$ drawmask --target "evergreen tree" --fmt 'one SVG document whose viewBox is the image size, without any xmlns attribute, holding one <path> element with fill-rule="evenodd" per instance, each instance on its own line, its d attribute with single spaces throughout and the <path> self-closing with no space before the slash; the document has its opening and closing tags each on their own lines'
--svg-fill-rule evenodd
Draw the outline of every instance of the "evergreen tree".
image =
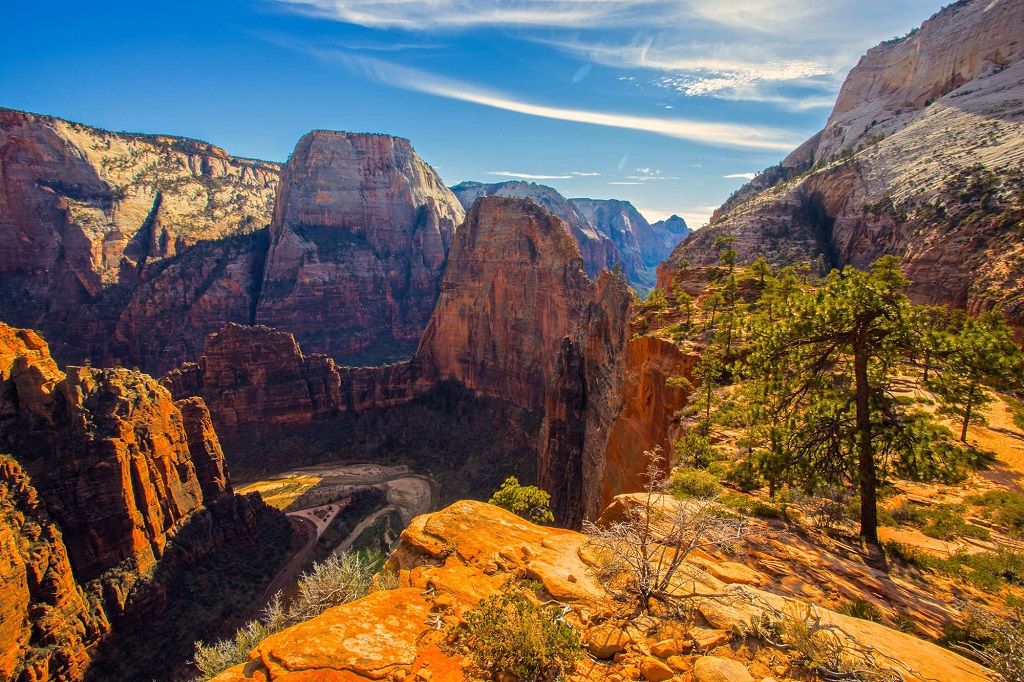
<svg viewBox="0 0 1024 682">
<path fill-rule="evenodd" d="M 935 392 L 941 403 L 940 412 L 956 417 L 961 421 L 960 442 L 966 442 L 970 423 L 985 424 L 981 411 L 994 400 L 985 388 L 1001 388 L 1019 383 L 1024 360 L 1020 346 L 1012 340 L 1011 331 L 1000 312 L 989 312 L 976 319 L 966 319 L 958 331 L 942 334 L 937 352 L 940 357 L 941 371 L 928 382 L 929 388 Z"/>
<path fill-rule="evenodd" d="M 859 488 L 861 497 L 860 534 L 868 541 L 877 545 L 877 448 L 901 448 L 907 443 L 891 434 L 900 422 L 899 406 L 889 393 L 902 357 L 914 344 L 910 301 L 898 291 L 908 283 L 900 274 L 898 259 L 886 256 L 873 264 L 870 274 L 848 267 L 841 273 L 833 270 L 820 289 L 792 294 L 787 305 L 779 310 L 777 322 L 755 324 L 751 332 L 753 342 L 748 365 L 752 376 L 767 391 L 776 392 L 778 414 L 786 415 L 790 430 L 788 443 L 797 475 L 814 485 L 817 480 L 840 481 L 851 478 Z"/>
</svg>

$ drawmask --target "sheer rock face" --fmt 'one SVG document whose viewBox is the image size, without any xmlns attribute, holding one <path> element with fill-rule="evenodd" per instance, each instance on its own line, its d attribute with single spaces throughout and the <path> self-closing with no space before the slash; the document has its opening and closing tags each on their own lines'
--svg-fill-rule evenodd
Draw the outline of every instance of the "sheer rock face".
<svg viewBox="0 0 1024 682">
<path fill-rule="evenodd" d="M 657 233 L 643 216 L 627 201 L 577 198 L 570 200 L 597 230 L 612 240 L 622 256 L 622 268 L 629 280 L 641 295 L 646 295 L 655 285 L 657 265 L 669 255 L 675 244 L 667 245 L 662 236 Z"/>
<path fill-rule="evenodd" d="M 30 682 L 54 679 L 81 679 L 90 658 L 89 649 L 109 627 L 102 613 L 94 611 L 74 578 L 61 533 L 53 523 L 28 477 L 17 462 L 3 456 L 0 460 L 0 677 Z"/>
<path fill-rule="evenodd" d="M 655 222 L 651 226 L 652 230 L 662 239 L 669 253 L 682 241 L 694 232 L 687 224 L 684 218 L 677 215 L 672 215 L 668 219 Z"/>
<path fill-rule="evenodd" d="M 452 190 L 467 210 L 480 196 L 501 196 L 528 199 L 562 220 L 577 243 L 587 274 L 595 278 L 604 268 L 609 270 L 624 259 L 614 241 L 592 224 L 577 206 L 551 187 L 522 181 L 486 184 L 467 181 L 454 186 Z"/>
<path fill-rule="evenodd" d="M 584 520 L 594 520 L 616 494 L 641 490 L 646 463 L 644 452 L 659 447 L 664 454 L 670 453 L 675 412 L 687 403 L 687 391 L 666 386 L 668 377 L 690 377 L 696 358 L 682 354 L 673 344 L 650 336 L 632 337 L 633 296 L 622 281 L 607 273 L 598 281 L 595 297 L 575 335 L 563 341 L 555 373 L 546 396 L 544 418 L 539 439 L 538 484 L 552 494 L 552 508 L 560 525 L 577 529 Z"/>
<path fill-rule="evenodd" d="M 224 437 L 240 435 L 251 429 L 262 432 L 290 426 L 304 425 L 330 418 L 346 411 L 358 411 L 371 407 L 384 407 L 406 402 L 430 386 L 427 382 L 419 380 L 410 362 L 377 367 L 355 368 L 337 366 L 331 358 L 321 354 L 305 355 L 292 334 L 260 326 L 229 325 L 207 338 L 206 353 L 197 363 L 190 363 L 165 375 L 161 381 L 177 399 L 201 396 L 210 409 L 213 424 Z"/>
<path fill-rule="evenodd" d="M 473 204 L 466 221 L 456 235 L 438 303 L 413 361 L 423 367 L 426 374 L 440 380 L 452 379 L 482 393 L 505 399 L 529 410 L 543 407 L 545 389 L 551 379 L 560 342 L 577 324 L 593 291 L 577 247 L 561 220 L 530 201 L 497 196 L 480 198 Z"/>
<path fill-rule="evenodd" d="M 203 274 L 174 282 L 178 298 L 177 329 L 153 336 L 153 331 L 165 326 L 169 310 L 139 292 L 150 287 L 167 290 L 169 284 L 159 284 L 164 266 L 202 240 L 216 240 L 253 231 L 270 223 L 279 169 L 276 164 L 234 158 L 212 145 L 182 138 L 112 133 L 49 117 L 0 108 L 0 283 L 5 293 L 0 304 L 0 319 L 13 324 L 41 329 L 60 343 L 54 348 L 64 357 L 148 365 L 156 359 L 147 345 L 163 346 L 174 335 L 202 339 L 227 320 L 220 320 L 212 330 L 199 323 L 207 309 L 231 307 L 232 303 L 211 301 L 222 294 L 223 282 L 209 262 Z M 247 292 L 250 283 L 244 280 L 239 286 Z"/>
<path fill-rule="evenodd" d="M 123 369 L 68 368 L 67 376 L 58 372 L 41 340 L 33 332 L 0 326 L 0 414 L 4 443 L 33 473 L 50 515 L 63 531 L 76 576 L 80 581 L 92 580 L 108 569 L 126 562 L 142 573 L 158 561 L 174 527 L 203 506 L 204 486 L 213 496 L 227 488 L 219 444 L 208 422 L 205 408 L 197 401 L 186 406 L 184 415 L 167 390 L 147 375 Z M 203 472 L 198 476 L 190 445 Z"/>
<path fill-rule="evenodd" d="M 1017 237 L 1022 219 L 1020 165 L 1024 157 L 1024 42 L 1024 4 L 1007 0 L 976 0 L 946 7 L 909 36 L 874 47 L 848 75 L 826 128 L 790 155 L 781 165 L 758 176 L 717 211 L 709 225 L 683 242 L 659 270 L 659 285 L 671 284 L 683 258 L 699 266 L 717 262 L 714 240 L 719 235 L 733 235 L 740 262 L 750 262 L 760 256 L 779 265 L 819 259 L 822 266 L 866 265 L 884 254 L 900 256 L 905 275 L 915 283 L 907 291 L 917 303 L 948 303 L 977 313 L 1001 302 L 1012 322 L 1024 326 L 1024 306 L 1020 299 L 1024 246 Z"/>
<path fill-rule="evenodd" d="M 381 343 L 413 347 L 421 335 L 437 299 L 441 277 L 455 228 L 463 220 L 464 210 L 434 171 L 415 154 L 408 140 L 381 135 L 362 135 L 317 130 L 302 137 L 284 170 L 272 228 L 261 298 L 256 318 L 259 323 L 291 331 L 306 350 L 342 357 Z"/>
<path fill-rule="evenodd" d="M 206 407 L 198 397 L 175 403 L 169 392 L 152 378 L 133 370 L 72 367 L 60 372 L 39 334 L 0 323 L 0 449 L 14 456 L 0 458 L 0 588 L 0 672 L 24 668 L 18 680 L 82 679 L 95 652 L 91 649 L 113 626 L 154 617 L 167 597 L 159 581 L 200 560 L 225 542 L 254 535 L 259 500 L 232 495 L 221 448 Z M 144 574 L 163 577 L 139 582 Z"/>
</svg>

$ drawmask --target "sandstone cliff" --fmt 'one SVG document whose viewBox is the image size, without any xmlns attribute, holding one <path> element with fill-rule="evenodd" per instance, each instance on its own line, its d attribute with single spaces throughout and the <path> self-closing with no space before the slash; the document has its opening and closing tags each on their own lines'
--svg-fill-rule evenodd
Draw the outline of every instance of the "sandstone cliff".
<svg viewBox="0 0 1024 682">
<path fill-rule="evenodd" d="M 1024 52 L 1019 37 L 1024 31 L 1024 7 L 1019 2 L 974 0 L 948 6 L 907 37 L 874 47 L 848 75 L 826 128 L 789 156 L 779 167 L 768 169 L 730 199 L 713 217 L 709 228 L 699 231 L 678 247 L 659 271 L 659 284 L 668 285 L 683 258 L 699 266 L 718 260 L 712 243 L 719 234 L 733 235 L 741 263 L 763 256 L 776 265 L 815 260 L 819 269 L 850 264 L 863 267 L 885 253 L 902 257 L 904 272 L 914 283 L 908 291 L 917 302 L 947 303 L 977 312 L 1000 303 L 1017 324 L 1024 322 L 1021 259 L 1023 247 L 1017 237 L 1024 214 L 1020 191 L 1024 188 L 1024 107 L 1020 95 L 1024 90 Z"/>
<path fill-rule="evenodd" d="M 0 594 L 4 643 L 13 642 L 14 648 L 0 652 L 0 665 L 6 671 L 19 670 L 16 680 L 81 679 L 96 657 L 99 646 L 133 635 L 120 626 L 158 617 L 167 601 L 164 587 L 184 565 L 194 566 L 227 543 L 253 537 L 264 508 L 259 500 L 232 495 L 221 447 L 205 405 L 197 398 L 175 402 L 168 391 L 149 376 L 131 370 L 70 367 L 63 373 L 51 359 L 48 347 L 37 333 L 0 324 L 0 447 L 14 456 L 0 463 L 0 494 L 3 498 L 0 540 L 6 547 L 0 577 L 10 589 Z M 163 638 L 170 641 L 183 635 L 174 631 Z"/>
<path fill-rule="evenodd" d="M 579 327 L 562 343 L 555 372 L 545 398 L 545 415 L 539 439 L 538 464 L 538 484 L 552 494 L 552 507 L 559 525 L 578 529 L 583 520 L 594 520 L 616 495 L 643 489 L 644 452 L 659 447 L 663 453 L 670 453 L 675 412 L 687 404 L 688 391 L 666 386 L 668 377 L 690 377 L 697 358 L 682 354 L 673 344 L 651 336 L 634 336 L 631 324 L 635 312 L 633 295 L 619 278 L 607 273 L 599 279 L 594 296 Z"/>
<path fill-rule="evenodd" d="M 160 276 L 163 266 L 197 243 L 249 233 L 269 223 L 277 185 L 277 164 L 233 158 L 211 144 L 166 136 L 117 134 L 49 117 L 0 108 L 0 284 L 5 292 L 0 303 L 0 318 L 8 323 L 41 329 L 60 341 L 56 350 L 64 357 L 147 365 L 157 355 L 146 346 L 167 344 L 169 332 L 152 338 L 153 327 L 166 325 L 167 310 L 152 302 L 130 301 L 140 286 Z M 176 335 L 186 337 L 199 309 L 211 307 L 211 290 L 219 286 L 211 264 L 203 277 L 195 278 L 177 305 L 184 308 L 174 319 L 183 321 Z M 199 328 L 198 339 L 225 323 L 219 319 L 215 328 Z M 110 339 L 113 326 L 120 325 L 119 338 Z"/>
<path fill-rule="evenodd" d="M 609 236 L 600 232 L 583 214 L 579 208 L 551 187 L 523 181 L 515 181 L 487 184 L 467 181 L 451 188 L 467 210 L 481 196 L 502 196 L 529 199 L 564 221 L 570 233 L 576 241 L 583 259 L 586 272 L 592 277 L 596 277 L 603 269 L 611 269 L 624 258 L 616 245 Z"/>
<path fill-rule="evenodd" d="M 275 212 L 256 322 L 291 332 L 306 349 L 339 358 L 372 348 L 378 353 L 382 345 L 411 350 L 419 340 L 436 301 L 449 247 L 456 227 L 463 220 L 464 210 L 434 171 L 415 154 L 408 140 L 381 135 L 360 135 L 316 130 L 301 139 L 285 167 Z"/>
<path fill-rule="evenodd" d="M 377 367 L 355 368 L 339 366 L 331 358 L 321 354 L 305 355 L 293 335 L 266 327 L 230 324 L 207 338 L 205 354 L 195 363 L 189 363 L 165 375 L 161 381 L 176 398 L 202 398 L 209 407 L 217 432 L 232 437 L 251 431 L 269 432 L 286 427 L 307 425 L 334 417 L 344 412 L 355 412 L 374 407 L 385 407 L 408 401 L 430 385 L 417 379 L 418 374 L 409 362 Z"/>
<path fill-rule="evenodd" d="M 0 677 L 6 680 L 41 681 L 56 679 L 81 679 L 91 656 L 88 650 L 109 627 L 102 613 L 90 605 L 85 594 L 74 578 L 61 533 L 53 523 L 27 476 L 16 461 L 2 455 L 0 459 L 0 603 Z"/>
<path fill-rule="evenodd" d="M 538 409 L 543 406 L 544 392 L 554 370 L 555 358 L 560 342 L 576 325 L 593 290 L 577 247 L 560 220 L 531 201 L 498 196 L 477 198 L 455 239 L 436 308 L 414 358 L 432 378 L 457 380 L 469 388 L 507 400 L 528 409 Z"/>
</svg>

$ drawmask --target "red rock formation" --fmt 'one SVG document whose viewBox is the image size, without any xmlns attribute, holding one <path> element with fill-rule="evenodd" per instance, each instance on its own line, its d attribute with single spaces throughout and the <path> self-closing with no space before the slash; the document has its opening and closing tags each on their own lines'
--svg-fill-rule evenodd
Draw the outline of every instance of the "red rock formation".
<svg viewBox="0 0 1024 682">
<path fill-rule="evenodd" d="M 416 352 L 415 360 L 431 378 L 456 380 L 470 388 L 532 410 L 543 407 L 545 389 L 553 373 L 559 344 L 578 322 L 593 288 L 583 269 L 578 248 L 566 230 L 562 221 L 528 200 L 496 196 L 477 199 L 456 235 L 437 306 Z"/>
<path fill-rule="evenodd" d="M 545 417 L 540 431 L 538 457 L 538 484 L 552 494 L 552 508 L 559 524 L 577 529 L 584 520 L 594 520 L 615 495 L 641 490 L 645 482 L 642 476 L 647 464 L 643 452 L 659 447 L 669 457 L 672 450 L 670 433 L 675 413 L 687 403 L 687 391 L 666 386 L 668 377 L 690 376 L 697 358 L 684 355 L 673 344 L 648 335 L 631 338 L 634 296 L 620 279 L 607 273 L 598 280 L 595 297 L 575 334 L 563 342 L 558 358 L 558 365 L 545 399 Z"/>
<path fill-rule="evenodd" d="M 606 508 L 617 495 L 641 490 L 646 481 L 643 475 L 647 465 L 643 452 L 660 448 L 665 459 L 666 471 L 671 466 L 672 448 L 671 427 L 675 421 L 674 414 L 687 404 L 689 391 L 683 388 L 667 386 L 667 379 L 682 377 L 692 381 L 692 372 L 700 356 L 684 354 L 672 343 L 646 334 L 630 340 L 626 348 L 622 384 L 619 391 L 623 406 L 610 431 L 605 457 L 600 509 Z"/>
<path fill-rule="evenodd" d="M 907 293 L 918 303 L 947 303 L 976 313 L 999 304 L 1016 324 L 1024 329 L 1024 306 L 1020 294 L 1024 273 L 1024 247 L 1017 236 L 1024 222 L 1019 167 L 1024 154 L 1024 104 L 1024 49 L 1019 38 L 1024 30 L 1024 5 L 1008 0 L 977 0 L 950 5 L 903 39 L 886 42 L 869 51 L 847 77 L 826 128 L 802 145 L 777 167 L 765 171 L 727 201 L 713 216 L 710 226 L 685 240 L 659 270 L 659 286 L 669 286 L 684 258 L 696 265 L 714 265 L 718 256 L 713 244 L 718 235 L 733 235 L 741 264 L 762 256 L 778 266 L 813 260 L 821 270 L 848 264 L 863 268 L 879 257 L 891 253 L 902 258 L 904 274 L 913 282 Z"/>
<path fill-rule="evenodd" d="M 233 318 L 219 319 L 213 328 L 202 325 L 204 315 L 245 313 L 239 321 L 250 320 L 246 296 L 251 282 L 237 280 L 238 272 L 221 273 L 215 258 L 192 268 L 205 271 L 165 273 L 174 281 L 160 284 L 164 266 L 198 242 L 248 233 L 269 224 L 279 168 L 276 164 L 232 158 L 214 146 L 188 139 L 111 133 L 49 117 L 0 108 L 0 280 L 5 294 L 0 301 L 0 319 L 16 325 L 40 328 L 60 343 L 54 349 L 66 357 L 143 365 L 174 364 L 161 357 L 166 352 L 186 351 L 188 346 Z M 229 270 L 247 269 L 234 261 Z M 239 292 L 232 291 L 229 282 L 238 282 Z"/>
<path fill-rule="evenodd" d="M 285 168 L 271 232 L 271 243 L 256 320 L 262 324 L 292 332 L 307 351 L 321 352 L 339 358 L 371 347 L 392 346 L 412 348 L 421 335 L 433 309 L 452 237 L 465 212 L 434 171 L 417 156 L 407 140 L 381 135 L 362 135 L 316 130 L 302 137 Z"/>
<path fill-rule="evenodd" d="M 304 355 L 293 335 L 263 326 L 250 327 L 230 324 L 207 338 L 206 353 L 198 363 L 190 363 L 166 375 L 161 382 L 178 398 L 201 396 L 210 407 L 213 422 L 221 433 L 230 436 L 242 434 L 248 429 L 263 431 L 308 424 L 330 418 L 346 411 L 359 411 L 372 407 L 384 407 L 405 402 L 429 387 L 429 382 L 419 379 L 410 362 L 378 367 L 356 368 L 336 366 L 331 358 L 320 354 Z"/>
<path fill-rule="evenodd" d="M 203 495 L 204 505 L 208 504 L 226 492 L 231 493 L 231 485 L 224 461 L 224 454 L 213 425 L 210 413 L 202 399 L 196 396 L 174 402 L 181 414 L 189 451 Z"/>
<path fill-rule="evenodd" d="M 18 463 L 2 455 L 0 459 L 0 675 L 3 679 L 30 682 L 58 679 L 81 679 L 90 659 L 89 649 L 109 627 L 102 613 L 92 607 L 74 578 L 61 534 L 49 517 L 36 491 Z"/>
</svg>

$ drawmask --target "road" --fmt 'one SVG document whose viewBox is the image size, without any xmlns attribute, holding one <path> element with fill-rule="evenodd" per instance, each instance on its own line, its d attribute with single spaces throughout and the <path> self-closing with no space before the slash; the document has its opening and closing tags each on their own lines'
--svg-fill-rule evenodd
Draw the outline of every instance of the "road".
<svg viewBox="0 0 1024 682">
<path fill-rule="evenodd" d="M 288 517 L 297 521 L 307 529 L 309 537 L 305 545 L 292 559 L 288 564 L 277 576 L 268 587 L 256 610 L 257 615 L 265 609 L 275 594 L 281 591 L 292 582 L 296 574 L 305 564 L 311 551 L 336 515 L 346 506 L 348 499 L 338 503 L 286 513 Z"/>
</svg>

